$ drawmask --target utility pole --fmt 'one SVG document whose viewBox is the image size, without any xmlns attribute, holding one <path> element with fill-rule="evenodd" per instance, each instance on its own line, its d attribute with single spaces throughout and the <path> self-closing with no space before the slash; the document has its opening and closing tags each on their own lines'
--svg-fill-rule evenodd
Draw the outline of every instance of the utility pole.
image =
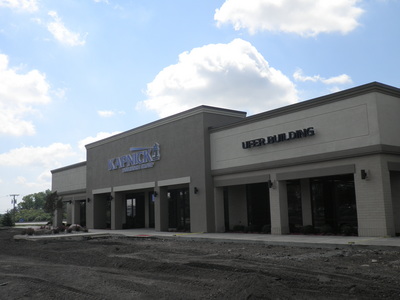
<svg viewBox="0 0 400 300">
<path fill-rule="evenodd" d="M 10 196 L 14 198 L 11 200 L 11 202 L 13 205 L 13 220 L 15 223 L 15 210 L 16 200 L 16 196 L 19 196 L 19 194 L 11 194 Z"/>
</svg>

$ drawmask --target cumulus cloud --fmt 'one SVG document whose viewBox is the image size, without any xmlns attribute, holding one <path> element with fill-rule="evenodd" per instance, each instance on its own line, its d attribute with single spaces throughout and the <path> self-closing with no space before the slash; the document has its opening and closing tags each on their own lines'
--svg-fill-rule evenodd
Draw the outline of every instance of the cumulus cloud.
<svg viewBox="0 0 400 300">
<path fill-rule="evenodd" d="M 126 114 L 122 111 L 117 111 L 119 112 L 108 110 L 100 110 L 96 112 L 98 113 L 97 114 L 101 117 L 106 117 L 104 118 L 111 117 L 112 117 L 116 115 L 117 114 L 121 115 Z"/>
<path fill-rule="evenodd" d="M 26 187 L 30 189 L 35 189 L 41 191 L 45 190 L 50 189 L 51 185 L 51 172 L 49 171 L 45 171 L 40 174 L 32 181 L 31 182 L 28 178 L 21 176 L 17 176 L 16 181 L 15 179 L 15 184 Z"/>
<path fill-rule="evenodd" d="M 0 134 L 4 134 L 17 136 L 26 135 L 31 135 L 35 133 L 34 125 L 29 121 L 23 119 L 27 115 L 35 113 L 34 106 L 47 104 L 52 101 L 49 95 L 50 85 L 47 83 L 45 75 L 41 73 L 37 70 L 33 70 L 23 74 L 19 73 L 18 69 L 14 69 L 9 67 L 8 57 L 4 54 L 0 54 Z"/>
<path fill-rule="evenodd" d="M 100 117 L 111 117 L 115 115 L 115 112 L 113 111 L 97 111 L 97 112 Z"/>
<path fill-rule="evenodd" d="M 5 7 L 20 11 L 24 11 L 32 13 L 38 10 L 38 5 L 37 0 L 0 0 L 0 7 Z"/>
<path fill-rule="evenodd" d="M 55 11 L 51 11 L 47 14 L 53 18 L 53 22 L 50 22 L 47 24 L 47 28 L 54 37 L 57 40 L 61 43 L 68 46 L 81 46 L 86 43 L 85 39 L 86 39 L 87 34 L 82 35 L 79 33 L 75 33 L 69 30 L 64 24 L 61 19 Z"/>
<path fill-rule="evenodd" d="M 31 146 L 27 147 L 26 146 L 10 150 L 9 152 L 0 154 L 0 166 L 20 166 L 26 167 L 28 166 L 45 168 L 46 169 L 53 168 L 56 166 L 61 166 L 60 161 L 69 157 L 76 155 L 69 144 L 54 143 L 46 147 L 35 147 Z"/>
<path fill-rule="evenodd" d="M 86 150 L 85 145 L 101 140 L 120 133 L 122 132 L 110 132 L 112 133 L 106 132 L 100 132 L 95 135 L 97 136 L 90 136 L 83 139 L 78 142 L 78 146 L 80 150 L 86 154 Z"/>
<path fill-rule="evenodd" d="M 228 23 L 232 24 L 235 30 L 246 29 L 252 34 L 261 31 L 279 31 L 298 34 L 304 36 L 315 36 L 321 33 L 340 32 L 345 34 L 355 29 L 359 24 L 357 19 L 364 11 L 356 5 L 360 0 L 338 0 L 334 1 L 322 0 L 254 0 L 250 1 L 234 0 L 226 0 L 224 4 L 215 12 L 214 18 L 217 22 L 218 26 Z"/>
<path fill-rule="evenodd" d="M 293 74 L 293 76 L 296 81 L 305 82 L 309 81 L 312 82 L 320 82 L 328 85 L 339 84 L 348 84 L 352 83 L 351 77 L 346 74 L 341 75 L 328 78 L 321 77 L 320 75 L 309 76 L 305 76 L 304 77 L 303 72 L 300 68 Z"/>
<path fill-rule="evenodd" d="M 6 190 L 16 190 L 20 193 L 32 193 L 32 191 L 39 191 L 51 188 L 51 174 L 50 170 L 64 166 L 76 161 L 80 155 L 68 144 L 58 143 L 54 143 L 47 146 L 40 147 L 28 146 L 12 149 L 7 152 L 0 154 L 0 166 L 3 171 L 1 175 L 4 180 L 0 181 L 1 189 Z"/>
<path fill-rule="evenodd" d="M 200 105 L 209 105 L 244 110 L 250 113 L 255 113 L 297 102 L 297 92 L 294 85 L 284 74 L 270 66 L 260 53 L 248 42 L 241 39 L 236 39 L 228 44 L 211 44 L 180 54 L 178 63 L 167 67 L 161 71 L 147 87 L 146 92 L 148 99 L 140 103 L 138 107 L 156 111 L 161 118 Z"/>
</svg>

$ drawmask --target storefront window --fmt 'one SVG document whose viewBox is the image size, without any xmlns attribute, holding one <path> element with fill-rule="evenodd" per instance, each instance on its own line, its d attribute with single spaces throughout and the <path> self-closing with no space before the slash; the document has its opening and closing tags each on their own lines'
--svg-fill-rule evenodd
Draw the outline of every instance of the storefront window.
<svg viewBox="0 0 400 300">
<path fill-rule="evenodd" d="M 84 200 L 79 202 L 80 204 L 80 225 L 82 226 L 86 226 L 86 201 Z"/>
<path fill-rule="evenodd" d="M 124 228 L 141 228 L 145 227 L 145 214 L 144 193 L 137 193 L 133 194 L 128 194 L 126 197 L 126 222 L 124 226 Z"/>
<path fill-rule="evenodd" d="M 155 206 L 155 197 L 154 192 L 149 192 L 148 197 L 149 195 L 149 228 L 154 228 L 155 226 L 155 212 L 154 214 Z"/>
<path fill-rule="evenodd" d="M 248 221 L 249 231 L 258 232 L 262 231 L 264 226 L 268 226 L 271 225 L 270 211 L 269 190 L 267 183 L 256 183 L 246 185 L 247 209 L 248 217 Z"/>
<path fill-rule="evenodd" d="M 297 233 L 301 232 L 301 229 L 303 225 L 302 210 L 301 187 L 300 180 L 291 180 L 287 182 L 287 192 L 288 208 L 289 224 L 289 228 L 291 233 Z"/>
<path fill-rule="evenodd" d="M 311 186 L 312 203 L 313 209 L 313 221 L 314 227 L 319 229 L 323 233 L 341 233 L 345 230 L 354 230 L 356 233 L 357 223 L 357 214 L 355 194 L 354 179 L 353 175 L 346 175 L 314 178 L 310 180 Z"/>
<path fill-rule="evenodd" d="M 168 190 L 168 199 L 169 207 L 168 205 L 169 211 L 169 228 L 174 230 L 181 231 L 190 231 L 190 210 L 189 191 L 187 187 L 183 189 L 178 189 Z"/>
</svg>

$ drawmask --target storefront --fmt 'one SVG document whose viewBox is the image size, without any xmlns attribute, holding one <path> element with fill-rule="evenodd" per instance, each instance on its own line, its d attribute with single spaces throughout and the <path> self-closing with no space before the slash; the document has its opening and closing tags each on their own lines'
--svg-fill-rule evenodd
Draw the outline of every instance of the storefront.
<svg viewBox="0 0 400 300">
<path fill-rule="evenodd" d="M 400 89 L 372 82 L 366 85 L 248 117 L 245 112 L 202 106 L 88 145 L 86 162 L 53 171 L 53 191 L 57 190 L 66 202 L 71 221 L 82 219 L 82 210 L 86 212 L 86 225 L 90 228 L 154 228 L 159 231 L 224 232 L 240 228 L 250 231 L 278 234 L 296 233 L 308 228 L 321 232 L 357 234 L 361 236 L 392 236 L 400 232 L 400 117 Z"/>
<path fill-rule="evenodd" d="M 154 228 L 161 231 L 175 230 L 180 231 L 210 232 L 214 230 L 214 216 L 213 191 L 210 165 L 209 128 L 236 122 L 246 117 L 246 112 L 203 106 L 174 115 L 91 144 L 87 145 L 87 162 L 53 171 L 53 183 L 52 190 L 58 192 L 66 203 L 70 216 L 67 221 L 73 222 L 78 220 L 76 207 L 81 199 L 86 200 L 86 224 L 88 228 L 109 228 L 113 229 L 136 228 Z M 83 197 L 74 197 L 74 190 L 83 191 Z"/>
<path fill-rule="evenodd" d="M 324 231 L 328 230 L 332 233 L 353 232 L 361 236 L 391 236 L 400 232 L 399 222 L 400 216 L 399 172 L 400 162 L 400 136 L 398 132 L 400 128 L 400 90 L 377 83 L 366 85 L 249 117 L 237 123 L 216 128 L 211 130 L 211 167 L 215 190 L 216 231 L 222 232 L 227 230 L 226 225 L 231 229 L 236 225 L 251 226 L 256 218 L 250 210 L 249 203 L 258 203 L 257 209 L 262 209 L 264 215 L 270 213 L 270 224 L 268 218 L 264 218 L 262 226 L 270 225 L 272 234 L 285 234 L 298 231 L 300 227 L 313 226 L 315 230 Z M 264 183 L 255 196 L 248 192 L 249 186 Z M 269 210 L 259 207 L 264 204 L 258 198 L 265 194 L 264 198 L 269 200 Z"/>
</svg>

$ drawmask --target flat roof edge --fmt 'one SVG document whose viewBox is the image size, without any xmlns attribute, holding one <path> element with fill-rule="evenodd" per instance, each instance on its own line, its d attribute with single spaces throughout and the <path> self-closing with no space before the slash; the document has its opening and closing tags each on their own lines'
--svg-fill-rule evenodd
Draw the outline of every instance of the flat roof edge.
<svg viewBox="0 0 400 300">
<path fill-rule="evenodd" d="M 243 120 L 240 120 L 234 123 L 220 126 L 210 129 L 210 132 L 215 132 L 249 123 L 262 119 L 271 118 L 315 107 L 327 104 L 370 93 L 377 92 L 388 95 L 394 96 L 400 98 L 400 89 L 395 87 L 377 82 L 373 82 L 358 86 L 348 89 L 308 100 L 303 101 L 293 104 L 275 109 L 250 116 Z"/>
<path fill-rule="evenodd" d="M 149 123 L 129 130 L 123 132 L 101 140 L 93 142 L 89 144 L 85 145 L 86 149 L 90 149 L 126 136 L 152 129 L 169 123 L 199 114 L 204 113 L 208 113 L 220 115 L 236 117 L 245 118 L 247 114 L 247 112 L 229 109 L 210 106 L 202 105 L 173 115 L 172 115 Z"/>
<path fill-rule="evenodd" d="M 51 172 L 52 174 L 63 171 L 70 169 L 76 168 L 84 166 L 86 166 L 86 161 L 82 162 L 81 162 L 74 164 L 70 165 L 55 169 L 51 170 Z"/>
</svg>

